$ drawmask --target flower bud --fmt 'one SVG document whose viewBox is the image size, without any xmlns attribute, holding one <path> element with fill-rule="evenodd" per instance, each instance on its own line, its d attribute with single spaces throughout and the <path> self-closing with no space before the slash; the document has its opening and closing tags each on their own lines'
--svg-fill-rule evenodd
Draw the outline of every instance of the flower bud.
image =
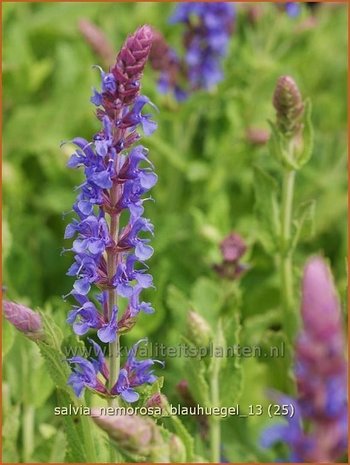
<svg viewBox="0 0 350 465">
<path fill-rule="evenodd" d="M 220 247 L 224 261 L 231 262 L 237 262 L 242 256 L 246 251 L 247 248 L 245 242 L 239 234 L 233 232 L 230 234 L 221 242 Z"/>
<path fill-rule="evenodd" d="M 115 441 L 121 451 L 127 454 L 134 454 L 152 462 L 169 462 L 169 446 L 165 442 L 162 436 L 159 428 L 153 420 L 136 415 L 101 415 L 100 409 L 95 409 L 92 409 L 92 419 L 99 427 L 107 433 L 111 440 Z"/>
<path fill-rule="evenodd" d="M 33 340 L 38 340 L 43 339 L 44 334 L 42 322 L 41 317 L 38 313 L 23 305 L 8 301 L 4 300 L 3 305 L 5 318 L 16 327 L 19 331 L 23 333 L 29 338 Z"/>
<path fill-rule="evenodd" d="M 288 137 L 296 136 L 300 132 L 304 110 L 304 105 L 300 91 L 294 79 L 289 76 L 282 76 L 278 78 L 273 98 L 273 104 L 276 110 L 276 115 L 277 125 L 282 134 Z"/>
<path fill-rule="evenodd" d="M 86 19 L 81 19 L 78 24 L 80 32 L 95 54 L 99 56 L 108 67 L 113 61 L 114 57 L 114 52 L 112 47 L 108 39 L 103 32 L 98 26 Z"/>
<path fill-rule="evenodd" d="M 269 139 L 270 134 L 267 130 L 259 128 L 249 127 L 246 131 L 246 139 L 249 143 L 253 145 L 257 145 L 257 146 L 266 144 Z"/>
<path fill-rule="evenodd" d="M 212 331 L 209 325 L 203 317 L 197 313 L 193 311 L 189 311 L 187 319 L 188 327 L 188 334 L 190 339 L 196 346 L 201 347 L 208 347 L 209 343 L 212 338 Z"/>
<path fill-rule="evenodd" d="M 158 407 L 165 410 L 167 408 L 168 404 L 167 397 L 160 393 L 155 393 L 147 400 L 146 405 L 147 409 L 149 407 Z"/>
</svg>

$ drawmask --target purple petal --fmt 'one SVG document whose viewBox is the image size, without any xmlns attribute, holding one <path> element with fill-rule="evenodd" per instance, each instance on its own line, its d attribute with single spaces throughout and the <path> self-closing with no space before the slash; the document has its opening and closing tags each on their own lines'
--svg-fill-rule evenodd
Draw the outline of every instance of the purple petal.
<svg viewBox="0 0 350 465">
<path fill-rule="evenodd" d="M 134 390 L 129 388 L 130 389 L 123 390 L 120 394 L 121 397 L 127 402 L 132 403 L 138 400 L 139 398 L 139 394 L 135 391 Z"/>
<path fill-rule="evenodd" d="M 141 260 L 145 260 L 149 259 L 152 255 L 153 253 L 153 249 L 151 246 L 147 245 L 142 242 L 139 242 L 136 247 L 135 250 L 135 254 L 137 258 Z"/>
<path fill-rule="evenodd" d="M 91 287 L 89 282 L 87 278 L 83 278 L 81 279 L 76 281 L 73 286 L 74 290 L 79 294 L 85 295 L 89 292 Z"/>
<path fill-rule="evenodd" d="M 139 177 L 141 185 L 144 189 L 150 189 L 157 183 L 158 177 L 154 172 L 149 171 L 141 170 L 139 174 Z"/>
</svg>

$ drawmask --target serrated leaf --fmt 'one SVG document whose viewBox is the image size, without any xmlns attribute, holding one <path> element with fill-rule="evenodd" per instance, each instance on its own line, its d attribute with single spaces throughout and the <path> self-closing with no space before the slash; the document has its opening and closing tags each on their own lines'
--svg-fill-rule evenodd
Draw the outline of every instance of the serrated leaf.
<svg viewBox="0 0 350 465">
<path fill-rule="evenodd" d="M 57 387 L 63 390 L 63 391 L 70 392 L 70 391 L 67 385 L 67 380 L 69 376 L 70 372 L 68 365 L 63 356 L 62 352 L 61 352 L 55 348 L 50 346 L 44 342 L 40 341 L 38 343 L 39 349 L 45 361 L 48 373 Z"/>
<path fill-rule="evenodd" d="M 220 400 L 221 406 L 229 407 L 237 403 L 241 394 L 243 386 L 243 375 L 240 356 L 239 358 L 235 352 L 240 341 L 240 334 L 241 328 L 239 320 L 239 315 L 235 314 L 234 316 L 224 322 L 223 329 L 227 343 L 227 355 L 225 363 L 219 373 L 219 378 Z"/>
<path fill-rule="evenodd" d="M 314 233 L 315 225 L 315 216 L 316 200 L 310 200 L 299 205 L 298 210 L 297 208 L 296 218 L 293 223 L 295 228 L 293 236 L 291 246 L 293 250 L 296 246 L 301 238 L 307 238 L 311 237 Z"/>
<path fill-rule="evenodd" d="M 61 330 L 57 325 L 51 316 L 46 312 L 40 312 L 44 327 L 44 330 L 47 342 L 53 347 L 56 347 L 58 351 L 59 350 L 63 337 L 62 331 Z"/>
<path fill-rule="evenodd" d="M 83 356 L 86 354 L 86 348 L 84 342 L 78 338 L 75 334 L 70 334 L 70 335 L 64 338 L 61 344 L 61 348 L 62 352 L 67 358 L 78 355 Z"/>
<path fill-rule="evenodd" d="M 274 250 L 276 245 L 276 238 L 278 238 L 280 233 L 279 214 L 279 208 L 277 198 L 278 185 L 274 178 L 265 171 L 259 167 L 254 167 L 254 179 L 255 201 L 255 208 L 258 218 L 262 225 L 261 229 L 266 231 L 268 235 L 267 237 L 260 235 L 259 238 L 261 239 L 264 246 L 268 251 Z"/>
</svg>

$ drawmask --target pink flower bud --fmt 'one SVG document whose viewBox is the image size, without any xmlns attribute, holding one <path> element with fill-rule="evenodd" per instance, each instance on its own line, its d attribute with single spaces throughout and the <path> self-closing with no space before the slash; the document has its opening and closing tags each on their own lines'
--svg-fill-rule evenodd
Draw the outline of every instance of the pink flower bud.
<svg viewBox="0 0 350 465">
<path fill-rule="evenodd" d="M 7 320 L 15 326 L 19 331 L 23 333 L 28 337 L 33 340 L 37 340 L 42 339 L 44 335 L 43 330 L 42 320 L 40 315 L 29 308 L 23 305 L 8 301 L 3 301 L 4 314 Z"/>
<path fill-rule="evenodd" d="M 246 137 L 247 141 L 253 145 L 262 145 L 266 144 L 269 139 L 270 134 L 267 130 L 259 128 L 249 127 L 246 131 Z"/>
<path fill-rule="evenodd" d="M 150 397 L 146 403 L 146 407 L 158 407 L 165 410 L 167 408 L 168 404 L 167 397 L 160 393 L 155 393 Z"/>
<path fill-rule="evenodd" d="M 99 427 L 107 433 L 111 440 L 115 441 L 119 449 L 123 452 L 131 454 L 135 454 L 141 458 L 148 460 L 152 463 L 165 462 L 169 462 L 169 446 L 164 440 L 161 434 L 161 430 L 152 419 L 136 415 L 101 415 L 101 410 L 96 408 L 92 410 L 92 419 Z"/>
<path fill-rule="evenodd" d="M 114 54 L 113 49 L 108 39 L 100 28 L 88 20 L 86 19 L 80 19 L 78 25 L 81 33 L 93 51 L 96 55 L 100 56 L 104 63 L 108 66 L 112 63 L 114 58 Z"/>
</svg>

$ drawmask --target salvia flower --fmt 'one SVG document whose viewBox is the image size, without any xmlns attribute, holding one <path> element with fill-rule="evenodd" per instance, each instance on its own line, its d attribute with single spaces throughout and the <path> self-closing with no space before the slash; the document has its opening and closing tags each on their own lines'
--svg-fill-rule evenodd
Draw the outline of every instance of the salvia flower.
<svg viewBox="0 0 350 465">
<path fill-rule="evenodd" d="M 44 335 L 42 320 L 40 314 L 23 305 L 13 302 L 4 300 L 3 303 L 4 314 L 6 319 L 21 332 L 29 338 L 34 340 L 38 340 L 43 339 Z"/>
<path fill-rule="evenodd" d="M 294 417 L 289 419 L 288 424 L 279 424 L 267 429 L 263 435 L 262 442 L 265 448 L 278 441 L 286 442 L 289 446 L 291 451 L 290 461 L 315 463 L 336 461 L 346 452 L 347 444 L 347 373 L 345 355 L 345 347 L 340 306 L 338 301 L 330 272 L 322 258 L 314 257 L 308 261 L 305 267 L 302 286 L 302 297 L 301 312 L 303 327 L 296 341 L 296 351 L 295 372 L 298 394 L 296 400 L 280 395 L 278 400 L 282 403 L 293 404 L 295 411 Z"/>
<path fill-rule="evenodd" d="M 71 142 L 77 147 L 67 164 L 69 168 L 83 167 L 85 179 L 78 189 L 78 195 L 73 207 L 76 216 L 66 228 L 65 239 L 73 239 L 71 250 L 74 254 L 74 262 L 67 274 L 76 278 L 70 294 L 77 302 L 66 319 L 78 336 L 95 331 L 100 342 L 112 344 L 118 339 L 120 331 L 125 332 L 131 329 L 139 312 L 152 313 L 153 309 L 150 303 L 142 301 L 140 294 L 142 290 L 153 286 L 152 277 L 147 271 L 145 262 L 154 254 L 148 236 L 153 236 L 153 226 L 149 220 L 143 217 L 144 210 L 143 203 L 150 198 L 145 196 L 158 180 L 147 151 L 140 143 L 141 133 L 147 136 L 152 134 L 157 126 L 150 113 L 144 113 L 145 108 L 155 108 L 148 98 L 140 94 L 142 73 L 150 52 L 153 34 L 150 26 L 143 26 L 127 39 L 116 58 L 114 65 L 106 73 L 101 68 L 101 89 L 94 89 L 91 101 L 96 108 L 96 115 L 102 126 L 90 141 L 77 137 Z M 79 397 L 86 387 L 106 396 L 120 395 L 125 401 L 135 401 L 139 396 L 133 389 L 141 384 L 153 382 L 155 378 L 151 371 L 152 361 L 139 362 L 130 357 L 116 379 L 110 380 L 106 364 L 99 355 L 99 362 L 76 357 L 69 360 L 74 369 L 69 383 Z M 125 314 L 120 314 L 118 302 L 120 298 L 127 299 Z M 123 214 L 123 223 L 119 221 Z"/>
<path fill-rule="evenodd" d="M 241 263 L 240 259 L 245 253 L 247 249 L 247 245 L 241 236 L 238 233 L 232 232 L 224 238 L 220 244 L 220 248 L 222 256 L 222 263 L 214 265 L 214 269 L 221 277 L 234 280 L 240 277 L 247 269 L 247 265 L 242 263 Z"/>
<path fill-rule="evenodd" d="M 127 402 L 136 402 L 139 398 L 139 393 L 134 389 L 146 383 L 152 383 L 157 379 L 153 372 L 153 367 L 155 363 L 163 364 L 162 363 L 151 359 L 137 360 L 136 355 L 137 349 L 142 340 L 135 344 L 131 349 L 127 360 L 125 364 L 119 372 L 117 380 L 110 390 L 105 383 L 108 381 L 110 372 L 101 347 L 94 341 L 88 338 L 93 348 L 93 354 L 96 358 L 86 359 L 80 356 L 71 357 L 67 360 L 73 368 L 73 370 L 69 378 L 68 383 L 73 389 L 76 395 L 80 398 L 83 394 L 86 387 L 100 395 L 107 397 L 114 397 L 119 396 Z"/>
<path fill-rule="evenodd" d="M 184 38 L 184 43 L 186 50 L 185 62 L 187 67 L 187 76 L 192 89 L 202 88 L 207 89 L 211 88 L 223 79 L 223 75 L 221 63 L 223 57 L 227 54 L 229 39 L 232 32 L 235 13 L 234 7 L 231 3 L 219 2 L 208 3 L 202 2 L 185 2 L 178 4 L 170 20 L 173 23 L 183 23 L 185 27 Z"/>
<path fill-rule="evenodd" d="M 285 10 L 288 15 L 289 16 L 293 18 L 299 16 L 300 12 L 300 6 L 298 2 L 286 2 L 285 5 Z"/>
</svg>

